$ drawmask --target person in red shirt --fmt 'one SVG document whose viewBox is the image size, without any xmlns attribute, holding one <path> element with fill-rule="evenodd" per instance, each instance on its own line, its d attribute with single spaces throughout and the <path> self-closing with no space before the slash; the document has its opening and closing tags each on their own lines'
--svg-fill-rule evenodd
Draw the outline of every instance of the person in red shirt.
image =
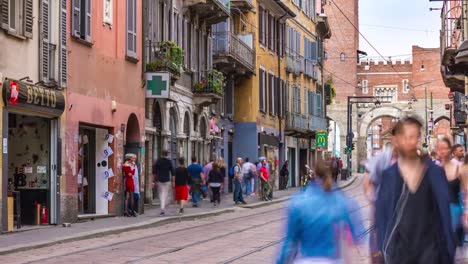
<svg viewBox="0 0 468 264">
<path fill-rule="evenodd" d="M 125 157 L 125 162 L 122 167 L 122 171 L 125 177 L 125 209 L 124 216 L 136 216 L 136 214 L 134 210 L 133 211 L 134 205 L 134 193 L 135 189 L 133 175 L 134 177 L 136 165 L 135 167 L 135 163 L 136 159 L 136 155 L 132 154 L 126 154 Z M 132 209 L 129 213 L 128 208 L 128 204 L 130 200 L 130 205 Z"/>
<path fill-rule="evenodd" d="M 262 199 L 265 201 L 271 201 L 270 195 L 271 189 L 271 187 L 269 183 L 269 178 L 266 159 L 264 159 L 261 161 L 262 165 L 259 170 L 261 182 L 263 197 Z"/>
</svg>

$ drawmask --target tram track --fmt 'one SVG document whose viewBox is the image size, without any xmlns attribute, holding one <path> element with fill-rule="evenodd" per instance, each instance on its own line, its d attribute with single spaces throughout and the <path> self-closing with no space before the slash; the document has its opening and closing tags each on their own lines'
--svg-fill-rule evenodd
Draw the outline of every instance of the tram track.
<svg viewBox="0 0 468 264">
<path fill-rule="evenodd" d="M 102 250 L 107 248 L 111 248 L 125 244 L 154 238 L 161 237 L 169 235 L 173 235 L 181 232 L 194 231 L 197 229 L 206 229 L 206 223 L 202 223 L 202 224 L 191 227 L 179 229 L 157 234 L 152 235 L 148 235 L 136 238 L 121 241 L 101 246 L 96 247 L 89 249 L 89 248 L 78 250 L 73 251 L 65 254 L 59 254 L 52 256 L 31 261 L 25 263 L 37 263 L 61 257 L 65 257 L 86 252 Z M 221 225 L 228 222 L 235 221 L 246 218 L 252 218 L 250 217 L 260 216 L 282 210 L 286 207 L 281 205 L 281 207 L 266 211 L 228 219 L 212 223 L 212 225 Z M 169 250 L 164 254 L 167 254 L 181 250 L 184 248 L 179 247 Z M 242 230 L 238 230 L 234 232 L 242 232 Z M 199 241 L 195 243 L 203 243 L 203 241 Z M 227 237 L 231 232 L 226 235 Z M 249 230 L 245 229 L 244 231 Z M 262 223 L 263 225 L 266 223 Z"/>
</svg>

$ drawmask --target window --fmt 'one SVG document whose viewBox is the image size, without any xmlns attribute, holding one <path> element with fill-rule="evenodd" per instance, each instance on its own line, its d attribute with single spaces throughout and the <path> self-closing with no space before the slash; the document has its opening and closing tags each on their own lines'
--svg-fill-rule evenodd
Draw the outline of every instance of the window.
<svg viewBox="0 0 468 264">
<path fill-rule="evenodd" d="M 137 21 L 136 17 L 137 13 L 137 8 L 136 4 L 137 0 L 127 0 L 127 27 L 126 44 L 127 42 L 126 49 L 126 55 L 130 57 L 135 58 L 137 57 L 137 34 L 136 36 L 137 28 Z"/>
<path fill-rule="evenodd" d="M 92 17 L 91 10 L 91 0 L 73 0 L 73 5 L 72 28 L 72 36 L 86 41 L 91 43 L 91 21 Z"/>
<path fill-rule="evenodd" d="M 316 95 L 316 115 L 322 117 L 322 94 L 318 93 Z"/>
<path fill-rule="evenodd" d="M 185 17 L 183 21 L 182 33 L 184 37 L 183 40 L 183 47 L 182 45 L 184 52 L 184 62 L 185 68 L 187 68 L 188 70 L 190 63 L 190 56 L 189 58 L 190 52 L 190 42 L 191 38 L 190 31 L 190 24 L 189 24 L 187 19 Z"/>
<path fill-rule="evenodd" d="M 284 40 L 283 35 L 284 37 L 284 32 L 285 24 L 278 21 L 277 23 L 279 24 L 279 30 L 278 35 L 279 41 L 278 48 L 278 52 L 277 54 L 282 57 L 283 55 L 284 57 Z"/>
<path fill-rule="evenodd" d="M 2 3 L 0 5 L 1 9 L 0 16 L 0 24 L 1 28 L 15 35 L 23 36 L 27 38 L 32 38 L 33 22 L 33 0 L 2 0 Z"/>
<path fill-rule="evenodd" d="M 345 54 L 344 53 L 340 53 L 340 61 L 344 61 L 345 59 Z"/>
<path fill-rule="evenodd" d="M 276 22 L 275 17 L 269 14 L 268 17 L 268 22 L 269 20 L 268 27 L 268 46 L 271 51 L 275 51 L 275 42 L 276 38 L 275 34 L 276 30 Z"/>
<path fill-rule="evenodd" d="M 198 120 L 199 122 L 198 115 L 199 114 L 194 113 L 193 116 L 194 128 L 193 126 L 194 130 L 194 131 L 198 131 L 199 129 Z"/>
<path fill-rule="evenodd" d="M 409 91 L 409 83 L 407 79 L 405 79 L 402 81 L 403 93 L 408 93 Z"/>
<path fill-rule="evenodd" d="M 269 110 L 269 114 L 272 116 L 276 115 L 275 114 L 275 96 L 274 91 L 275 79 L 275 75 L 274 77 L 273 73 L 269 73 L 268 76 L 268 96 Z"/>
<path fill-rule="evenodd" d="M 259 10 L 259 17 L 258 15 L 259 21 L 259 40 L 261 45 L 266 46 L 266 12 L 260 5 Z"/>
<path fill-rule="evenodd" d="M 263 113 L 267 112 L 266 111 L 266 74 L 264 70 L 260 68 L 259 73 L 259 110 Z"/>
<path fill-rule="evenodd" d="M 364 94 L 368 94 L 368 80 L 362 80 L 361 87 L 362 85 L 362 93 Z"/>
<path fill-rule="evenodd" d="M 162 42 L 166 40 L 165 35 L 165 28 L 166 24 L 167 24 L 165 19 L 166 15 L 165 8 L 165 4 L 164 2 L 160 2 L 159 7 L 159 41 Z"/>
<path fill-rule="evenodd" d="M 103 22 L 106 24 L 111 25 L 113 24 L 113 0 L 104 0 L 103 18 Z"/>
</svg>

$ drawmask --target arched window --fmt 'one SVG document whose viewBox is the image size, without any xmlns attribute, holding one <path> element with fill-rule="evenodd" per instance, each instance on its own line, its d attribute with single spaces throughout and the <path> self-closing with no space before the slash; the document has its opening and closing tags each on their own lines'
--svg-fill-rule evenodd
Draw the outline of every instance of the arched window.
<svg viewBox="0 0 468 264">
<path fill-rule="evenodd" d="M 345 55 L 342 51 L 342 53 L 340 53 L 340 60 L 343 61 L 345 60 Z"/>
</svg>

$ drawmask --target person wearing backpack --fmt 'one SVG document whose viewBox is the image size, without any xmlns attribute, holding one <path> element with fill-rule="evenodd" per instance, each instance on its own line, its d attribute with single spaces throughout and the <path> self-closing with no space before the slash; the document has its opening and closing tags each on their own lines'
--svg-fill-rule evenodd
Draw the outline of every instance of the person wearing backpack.
<svg viewBox="0 0 468 264">
<path fill-rule="evenodd" d="M 242 194 L 242 178 L 243 180 L 242 173 L 242 168 L 241 166 L 242 162 L 242 158 L 238 157 L 236 161 L 236 165 L 233 166 L 233 182 L 234 188 L 233 195 L 233 199 L 236 205 L 240 203 L 245 204 L 246 204 Z"/>
</svg>

